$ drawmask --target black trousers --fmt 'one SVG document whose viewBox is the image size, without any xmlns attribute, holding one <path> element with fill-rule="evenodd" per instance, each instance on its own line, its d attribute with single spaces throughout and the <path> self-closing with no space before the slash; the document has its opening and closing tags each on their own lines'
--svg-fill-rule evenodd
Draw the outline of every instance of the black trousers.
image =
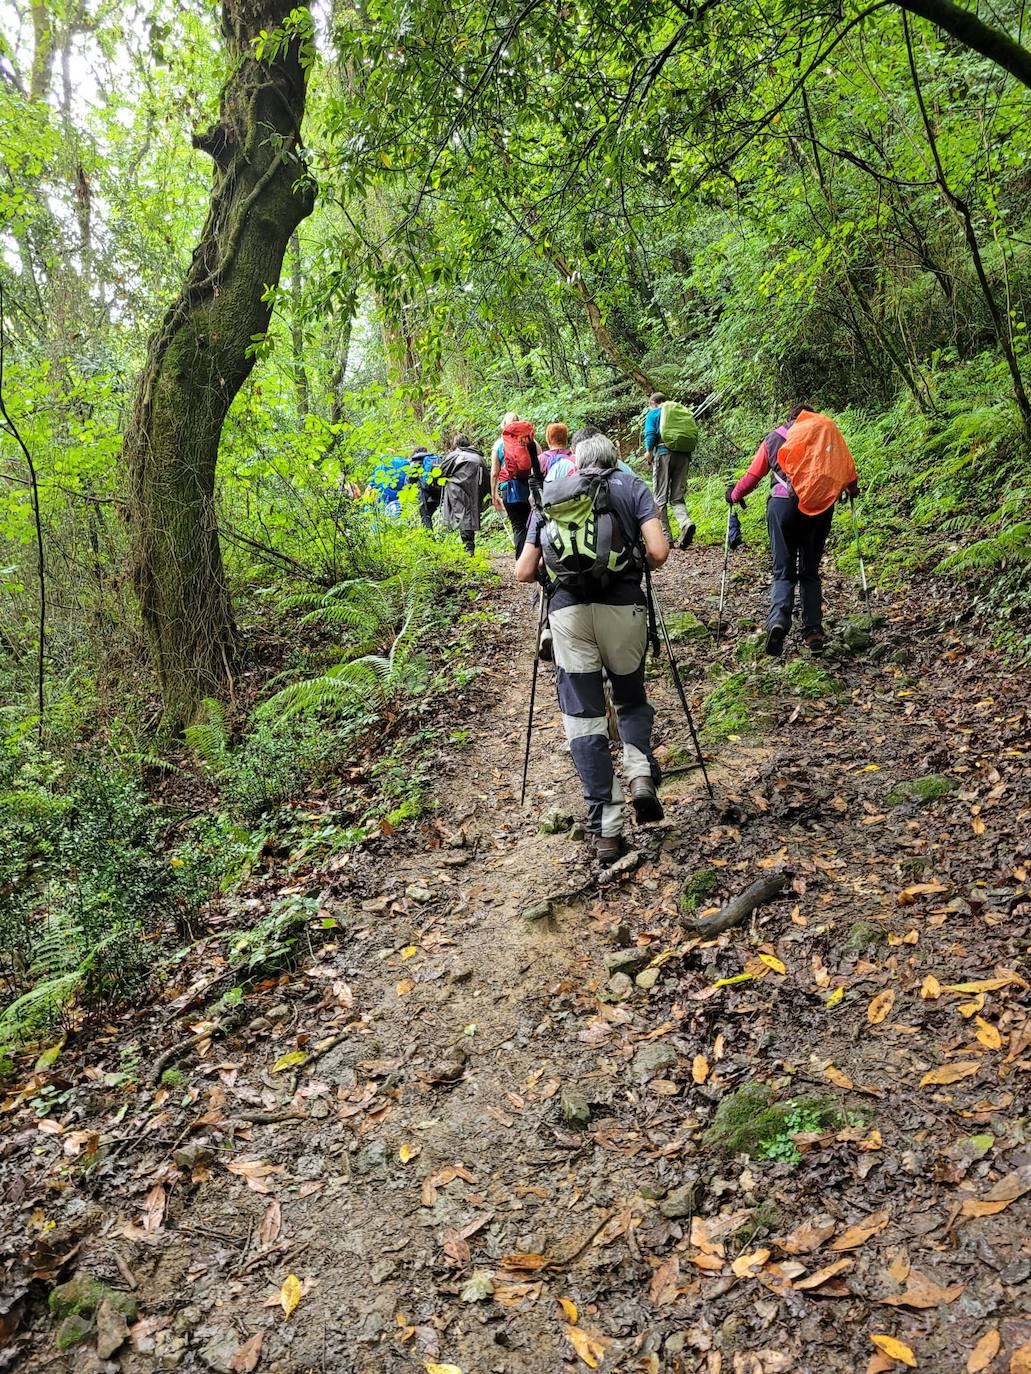
<svg viewBox="0 0 1031 1374">
<path fill-rule="evenodd" d="M 767 520 L 773 566 L 769 613 L 767 627 L 780 626 L 786 630 L 790 627 L 796 583 L 799 589 L 804 630 L 822 632 L 822 591 L 819 570 L 833 516 L 833 507 L 817 516 L 801 514 L 795 497 L 771 497 L 767 504 Z"/>
<path fill-rule="evenodd" d="M 418 491 L 418 499 L 421 519 L 424 527 L 429 531 L 433 526 L 433 517 L 440 505 L 443 493 L 440 485 L 431 485 L 420 483 Z"/>
<path fill-rule="evenodd" d="M 504 508 L 511 525 L 515 541 L 515 557 L 518 558 L 522 551 L 526 537 L 531 508 L 529 502 L 512 503 L 504 502 Z"/>
</svg>

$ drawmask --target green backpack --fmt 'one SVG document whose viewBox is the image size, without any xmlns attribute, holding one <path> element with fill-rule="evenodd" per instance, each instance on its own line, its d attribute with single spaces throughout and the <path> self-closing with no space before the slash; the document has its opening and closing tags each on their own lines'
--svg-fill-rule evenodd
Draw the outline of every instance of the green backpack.
<svg viewBox="0 0 1031 1374">
<path fill-rule="evenodd" d="M 660 440 L 673 453 L 689 454 L 693 452 L 699 440 L 699 430 L 692 411 L 687 407 L 675 401 L 667 401 L 662 404 L 660 416 Z"/>
<path fill-rule="evenodd" d="M 581 591 L 601 591 L 614 580 L 643 566 L 640 551 L 633 541 L 627 538 L 612 504 L 608 486 L 615 470 L 588 474 L 572 473 L 543 487 L 541 544 L 545 566 L 551 583 Z"/>
</svg>

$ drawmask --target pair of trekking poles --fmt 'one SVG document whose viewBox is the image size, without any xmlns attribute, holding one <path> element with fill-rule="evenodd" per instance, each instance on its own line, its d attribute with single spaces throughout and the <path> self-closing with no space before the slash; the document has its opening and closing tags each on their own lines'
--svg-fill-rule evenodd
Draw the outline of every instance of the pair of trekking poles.
<svg viewBox="0 0 1031 1374">
<path fill-rule="evenodd" d="M 645 581 L 649 621 L 648 636 L 655 657 L 659 656 L 659 637 L 660 629 L 669 660 L 673 682 L 685 714 L 694 748 L 710 799 L 715 800 L 713 789 L 706 768 L 699 740 L 666 624 L 661 609 L 655 598 L 649 569 L 645 564 Z M 520 806 L 525 803 L 535 698 L 540 658 L 540 647 L 544 624 L 547 617 L 548 594 L 546 588 L 542 585 L 532 673 L 529 707 L 521 785 Z"/>
<path fill-rule="evenodd" d="M 724 554 L 715 645 L 719 647 L 721 641 L 726 600 L 726 592 L 733 510 L 733 506 L 728 505 L 728 512 L 724 546 Z M 872 627 L 873 619 L 871 608 L 869 588 L 862 551 L 859 527 L 855 511 L 855 498 L 851 497 L 848 502 L 860 573 L 861 587 L 868 620 Z"/>
</svg>

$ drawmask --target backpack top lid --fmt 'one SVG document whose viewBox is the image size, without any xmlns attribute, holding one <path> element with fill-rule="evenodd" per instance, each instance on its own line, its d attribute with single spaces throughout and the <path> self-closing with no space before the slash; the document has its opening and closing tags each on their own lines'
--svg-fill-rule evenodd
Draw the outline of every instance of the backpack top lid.
<svg viewBox="0 0 1031 1374">
<path fill-rule="evenodd" d="M 797 498 L 800 512 L 807 515 L 819 515 L 831 508 L 850 484 L 858 479 L 855 463 L 840 429 L 830 417 L 816 412 L 802 411 L 791 427 L 776 456 L 776 462 L 788 478 Z"/>
<path fill-rule="evenodd" d="M 534 424 L 527 420 L 519 420 L 508 425 L 502 431 L 502 439 L 510 439 L 524 443 L 534 437 Z"/>
<path fill-rule="evenodd" d="M 676 401 L 666 401 L 661 405 L 659 427 L 661 442 L 673 452 L 692 452 L 697 444 L 699 436 L 698 425 L 690 408 Z"/>
</svg>

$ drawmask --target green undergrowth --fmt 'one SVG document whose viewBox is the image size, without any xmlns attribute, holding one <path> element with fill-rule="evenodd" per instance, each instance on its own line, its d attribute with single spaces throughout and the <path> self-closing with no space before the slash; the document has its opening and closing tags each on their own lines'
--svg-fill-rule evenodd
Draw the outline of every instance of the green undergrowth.
<svg viewBox="0 0 1031 1374">
<path fill-rule="evenodd" d="M 720 677 L 704 698 L 702 710 L 702 735 L 712 743 L 759 734 L 773 719 L 777 697 L 795 697 L 813 700 L 836 700 L 845 695 L 845 689 L 838 679 L 819 663 L 807 658 L 791 658 L 785 664 L 759 660 Z"/>
<path fill-rule="evenodd" d="M 898 781 L 885 797 L 888 805 L 895 806 L 908 803 L 923 805 L 952 793 L 954 786 L 953 781 L 942 775 L 932 774 L 905 781 Z"/>
<path fill-rule="evenodd" d="M 779 1099 L 767 1085 L 750 1081 L 724 1099 L 717 1108 L 713 1122 L 701 1138 L 708 1147 L 730 1153 L 747 1153 L 756 1158 L 798 1163 L 801 1156 L 792 1137 L 801 1133 L 817 1131 L 839 1125 L 846 1119 L 834 1099 L 817 1096 L 795 1097 Z"/>
<path fill-rule="evenodd" d="M 692 873 L 683 886 L 678 901 L 680 911 L 686 915 L 692 914 L 711 897 L 715 895 L 718 888 L 718 876 L 714 870 L 709 868 L 699 868 Z"/>
</svg>

